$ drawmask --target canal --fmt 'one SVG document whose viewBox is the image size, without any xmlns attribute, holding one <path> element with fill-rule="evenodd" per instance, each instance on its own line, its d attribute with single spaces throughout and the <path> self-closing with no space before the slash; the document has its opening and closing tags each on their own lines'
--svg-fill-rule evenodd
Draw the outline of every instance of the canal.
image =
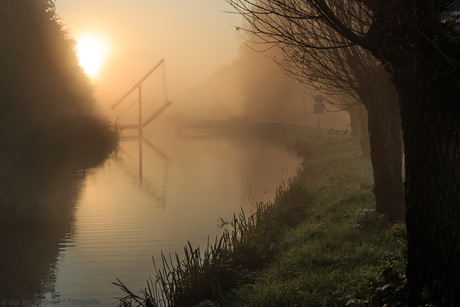
<svg viewBox="0 0 460 307">
<path fill-rule="evenodd" d="M 145 140 L 141 142 L 135 138 L 124 138 L 117 153 L 107 159 L 97 167 L 79 172 L 73 177 L 59 178 L 53 185 L 56 190 L 51 189 L 46 193 L 44 203 L 58 210 L 49 209 L 55 216 L 51 218 L 47 215 L 49 227 L 29 225 L 26 229 L 17 229 L 7 240 L 4 232 L 2 241 L 11 251 L 11 257 L 5 257 L 0 265 L 9 278 L 2 283 L 9 289 L 0 299 L 17 300 L 33 297 L 43 299 L 40 305 L 68 304 L 70 300 L 93 301 L 100 305 L 115 306 L 119 302 L 114 298 L 122 296 L 123 292 L 111 283 L 119 279 L 134 292 L 139 291 L 146 286 L 146 279 L 155 275 L 152 258 L 159 260 L 161 252 L 182 254 L 188 240 L 193 246 L 204 248 L 209 238 L 212 242 L 222 231 L 218 226 L 220 218 L 227 220 L 242 210 L 249 215 L 254 209 L 254 203 L 271 200 L 280 183 L 295 175 L 300 159 L 282 145 L 260 139 L 244 139 L 198 135 L 177 137 L 172 133 L 157 133 L 145 134 Z"/>
</svg>

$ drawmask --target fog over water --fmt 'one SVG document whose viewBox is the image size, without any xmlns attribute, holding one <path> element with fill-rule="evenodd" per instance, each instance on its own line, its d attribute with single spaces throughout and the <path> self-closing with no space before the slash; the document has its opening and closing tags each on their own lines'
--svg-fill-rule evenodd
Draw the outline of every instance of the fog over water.
<svg viewBox="0 0 460 307">
<path fill-rule="evenodd" d="M 7 267 L 32 267 L 24 271 L 18 270 L 9 272 L 7 298 L 20 298 L 44 295 L 47 300 L 99 300 L 101 305 L 116 305 L 116 298 L 124 293 L 111 283 L 119 279 L 134 290 L 143 288 L 149 276 L 155 277 L 151 256 L 158 260 L 161 252 L 166 254 L 177 252 L 180 256 L 188 240 L 195 247 L 205 247 L 208 239 L 212 240 L 223 232 L 218 226 L 220 218 L 228 220 L 243 209 L 249 215 L 254 209 L 253 202 L 271 200 L 280 182 L 294 175 L 300 160 L 284 147 L 259 139 L 195 136 L 179 137 L 156 123 L 146 133 L 146 140 L 142 144 L 142 173 L 140 169 L 139 141 L 135 139 L 123 140 L 118 152 L 97 167 L 79 172 L 76 178 L 66 184 L 71 190 L 58 200 L 62 213 L 47 218 L 46 223 L 52 228 L 47 231 L 28 225 L 30 232 L 21 227 L 16 229 L 16 236 L 26 236 L 28 241 L 36 241 L 36 245 L 27 243 L 27 249 L 37 260 L 32 262 L 23 257 L 3 258 L 0 266 L 4 272 Z M 19 255 L 22 249 L 10 241 L 8 246 L 13 254 Z M 48 201 L 60 192 L 49 189 L 48 195 L 41 195 Z"/>
</svg>

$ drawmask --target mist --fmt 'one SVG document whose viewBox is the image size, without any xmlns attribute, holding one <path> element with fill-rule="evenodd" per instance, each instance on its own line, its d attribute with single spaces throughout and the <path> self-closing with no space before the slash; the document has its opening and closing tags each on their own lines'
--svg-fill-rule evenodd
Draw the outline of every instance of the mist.
<svg viewBox="0 0 460 307">
<path fill-rule="evenodd" d="M 231 8 L 223 1 L 202 1 L 195 3 L 184 1 L 170 1 L 162 3 L 142 0 L 132 1 L 128 4 L 123 1 L 86 1 L 71 2 L 58 0 L 56 3 L 57 11 L 72 35 L 78 42 L 78 38 L 86 33 L 95 33 L 107 40 L 110 50 L 99 76 L 92 81 L 96 84 L 98 99 L 102 109 L 109 111 L 108 106 L 119 97 L 121 91 L 161 59 L 165 59 L 167 67 L 168 87 L 177 109 L 189 105 L 189 92 L 201 83 L 218 67 L 229 62 L 236 58 L 240 40 L 239 35 L 231 25 L 238 26 L 240 20 L 238 16 L 226 13 Z"/>
<path fill-rule="evenodd" d="M 146 1 L 87 0 L 75 1 L 55 0 L 55 10 L 52 2 L 19 2 L 23 5 L 36 5 L 44 21 L 53 31 L 21 32 L 19 43 L 12 44 L 13 56 L 0 56 L 0 60 L 10 65 L 1 82 L 15 85 L 2 93 L 2 131 L 0 140 L 6 144 L 0 154 L 3 171 L 0 177 L 3 214 L 0 241 L 10 252 L 9 256 L 0 258 L 0 270 L 6 274 L 0 297 L 15 302 L 25 299 L 39 299 L 38 305 L 64 304 L 78 300 L 82 306 L 96 301 L 102 305 L 113 305 L 121 290 L 110 283 L 119 279 L 135 288 L 141 287 L 153 270 L 151 259 L 169 253 L 184 257 L 183 246 L 188 242 L 194 246 L 205 246 L 224 231 L 217 226 L 222 220 L 230 220 L 237 214 L 251 216 L 261 203 L 270 203 L 278 196 L 278 189 L 298 174 L 302 159 L 293 147 L 296 138 L 312 128 L 323 126 L 345 132 L 350 121 L 347 113 L 331 107 L 322 115 L 314 113 L 314 92 L 286 76 L 273 60 L 278 51 L 256 53 L 245 45 L 245 39 L 236 29 L 241 21 L 239 16 L 225 12 L 231 8 L 225 1 Z M 173 102 L 145 128 L 123 129 L 122 125 L 138 125 L 140 113 L 144 120 L 169 101 Z M 119 104 L 113 105 L 157 64 L 159 68 Z M 13 27 L 3 27 L 0 34 L 16 37 Z M 33 25 L 34 19 L 18 9 L 17 13 Z M 22 64 L 22 56 L 31 61 Z M 142 94 L 142 111 L 138 104 Z"/>
</svg>

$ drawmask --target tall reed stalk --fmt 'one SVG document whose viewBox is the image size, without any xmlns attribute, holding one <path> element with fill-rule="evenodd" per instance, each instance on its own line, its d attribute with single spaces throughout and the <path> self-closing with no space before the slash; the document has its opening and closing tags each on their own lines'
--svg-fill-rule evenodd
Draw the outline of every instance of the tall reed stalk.
<svg viewBox="0 0 460 307">
<path fill-rule="evenodd" d="M 256 271 L 273 260 L 277 253 L 277 242 L 285 229 L 295 226 L 305 218 L 307 207 L 312 203 L 313 197 L 307 190 L 304 184 L 298 181 L 289 180 L 287 187 L 283 184 L 278 189 L 273 202 L 256 204 L 256 212 L 247 218 L 243 211 L 234 215 L 232 221 L 221 220 L 221 226 L 224 230 L 223 234 L 212 243 L 208 242 L 206 249 L 202 252 L 199 248 L 193 248 L 189 241 L 184 250 L 185 254 L 182 260 L 177 254 L 166 256 L 162 253 L 161 258 L 162 268 L 158 268 L 153 259 L 156 272 L 156 280 L 149 280 L 145 289 L 138 294 L 133 293 L 119 280 L 113 284 L 119 286 L 127 295 L 120 299 L 120 306 L 146 306 L 148 301 L 157 306 L 217 306 L 225 300 L 225 296 L 230 290 L 253 281 Z"/>
</svg>

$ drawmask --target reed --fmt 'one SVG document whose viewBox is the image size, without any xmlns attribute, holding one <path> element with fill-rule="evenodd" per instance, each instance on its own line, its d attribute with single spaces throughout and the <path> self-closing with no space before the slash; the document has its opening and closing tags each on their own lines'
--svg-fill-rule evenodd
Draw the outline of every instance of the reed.
<svg viewBox="0 0 460 307">
<path fill-rule="evenodd" d="M 145 306 L 149 298 L 153 304 L 160 306 L 194 306 L 198 305 L 217 306 L 223 302 L 230 291 L 254 280 L 256 271 L 272 261 L 279 251 L 278 242 L 285 230 L 298 224 L 305 218 L 306 210 L 312 201 L 313 197 L 302 182 L 290 180 L 287 185 L 281 185 L 272 202 L 256 204 L 256 212 L 247 218 L 243 211 L 235 215 L 231 221 L 220 220 L 223 234 L 212 243 L 208 242 L 206 249 L 194 248 L 189 241 L 184 250 L 184 258 L 180 258 L 177 253 L 173 255 L 161 255 L 161 269 L 153 260 L 157 276 L 154 282 L 151 278 L 147 283 L 147 287 L 138 294 L 133 293 L 120 281 L 114 283 L 125 292 L 126 296 L 120 299 L 120 306 Z"/>
<path fill-rule="evenodd" d="M 308 215 L 301 224 L 286 231 L 278 243 L 278 249 L 282 251 L 270 265 L 261 270 L 254 282 L 232 290 L 225 306 L 239 307 L 312 306 L 360 307 L 365 306 L 405 306 L 404 297 L 407 293 L 407 284 L 404 279 L 405 259 L 405 224 L 390 225 L 386 216 L 376 213 L 373 191 L 372 169 L 370 161 L 361 157 L 358 139 L 346 136 L 315 132 L 310 132 L 301 138 L 294 148 L 304 157 L 302 165 L 297 174 L 297 180 L 303 180 L 315 194 L 314 204 L 309 207 Z"/>
<path fill-rule="evenodd" d="M 265 306 L 384 306 L 403 306 L 407 289 L 404 279 L 405 257 L 404 224 L 390 226 L 386 217 L 376 213 L 373 192 L 372 169 L 370 161 L 361 157 L 358 139 L 346 136 L 317 132 L 306 132 L 302 135 L 291 135 L 292 147 L 304 158 L 295 180 L 277 190 L 275 199 L 269 204 L 257 204 L 255 213 L 247 218 L 242 211 L 229 222 L 221 221 L 225 233 L 211 244 L 202 252 L 187 245 L 185 258 L 162 256 L 163 269 L 157 270 L 157 280 L 149 282 L 148 288 L 136 295 L 120 284 L 128 295 L 120 301 L 120 306 L 143 306 L 148 299 L 160 306 Z"/>
</svg>

